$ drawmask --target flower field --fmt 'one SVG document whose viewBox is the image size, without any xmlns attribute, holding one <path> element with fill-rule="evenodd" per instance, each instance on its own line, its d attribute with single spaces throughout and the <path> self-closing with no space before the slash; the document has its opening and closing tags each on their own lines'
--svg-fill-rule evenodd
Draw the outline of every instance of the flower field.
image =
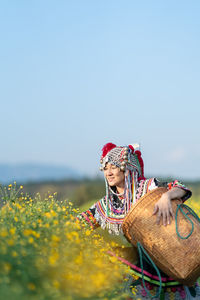
<svg viewBox="0 0 200 300">
<path fill-rule="evenodd" d="M 107 251 L 116 246 L 113 242 L 108 244 L 100 235 L 79 223 L 76 217 L 79 211 L 76 207 L 75 209 L 70 201 L 57 201 L 55 193 L 47 195 L 44 199 L 41 199 L 39 193 L 34 199 L 24 194 L 22 186 L 17 189 L 16 184 L 5 187 L 0 187 L 2 206 L 0 212 L 0 299 L 18 300 L 37 299 L 37 300 L 66 299 L 125 299 L 128 297 L 123 294 L 122 289 L 128 269 L 117 261 L 116 258 L 108 256 Z M 189 201 L 188 203 L 198 214 L 200 207 L 200 197 Z"/>
<path fill-rule="evenodd" d="M 118 263 L 114 257 L 108 257 L 107 252 L 111 247 L 99 235 L 80 224 L 76 217 L 78 210 L 73 208 L 71 202 L 67 201 L 61 203 L 56 200 L 56 195 L 49 195 L 44 199 L 40 199 L 39 194 L 35 199 L 31 199 L 28 195 L 24 195 L 22 187 L 16 190 L 16 184 L 1 189 L 1 198 L 4 203 L 0 211 L 0 299 L 7 299 L 11 300 L 24 299 L 81 299 L 85 298 L 90 299 L 121 299 L 122 293 L 118 291 L 119 282 L 122 278 L 126 271 L 125 267 Z"/>
</svg>

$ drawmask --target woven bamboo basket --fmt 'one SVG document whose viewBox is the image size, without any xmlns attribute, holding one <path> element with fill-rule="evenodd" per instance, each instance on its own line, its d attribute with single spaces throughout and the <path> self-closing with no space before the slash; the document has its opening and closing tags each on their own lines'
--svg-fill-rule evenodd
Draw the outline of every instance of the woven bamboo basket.
<svg viewBox="0 0 200 300">
<path fill-rule="evenodd" d="M 175 220 L 173 219 L 170 225 L 165 226 L 161 224 L 159 225 L 156 224 L 156 215 L 152 216 L 155 203 L 159 200 L 162 194 L 168 190 L 165 188 L 158 188 L 144 195 L 137 203 L 133 205 L 131 209 L 125 218 L 122 227 L 123 231 L 128 240 L 135 246 L 140 242 L 146 250 L 154 262 L 164 273 L 183 284 L 190 286 L 200 277 L 200 223 L 190 214 L 189 216 L 194 225 L 193 233 L 186 239 L 182 239 L 178 236 L 176 231 Z M 178 212 L 177 222 L 179 233 L 183 236 L 187 236 L 191 231 L 191 224 L 182 213 Z M 177 206 L 181 201 L 177 199 L 172 201 L 172 206 L 174 214 L 175 214 Z M 183 207 L 183 211 L 187 212 Z"/>
</svg>

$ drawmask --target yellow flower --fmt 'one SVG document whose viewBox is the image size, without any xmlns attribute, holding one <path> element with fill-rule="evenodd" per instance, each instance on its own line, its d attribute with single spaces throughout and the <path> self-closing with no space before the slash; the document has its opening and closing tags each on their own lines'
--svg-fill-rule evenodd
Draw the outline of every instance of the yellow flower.
<svg viewBox="0 0 200 300">
<path fill-rule="evenodd" d="M 53 281 L 53 286 L 58 289 L 59 289 L 60 285 L 60 283 L 56 280 Z"/>
<path fill-rule="evenodd" d="M 45 215 L 47 218 L 51 218 L 51 214 L 48 212 L 46 212 Z"/>
<path fill-rule="evenodd" d="M 77 232 L 75 231 L 71 231 L 73 232 L 66 233 L 66 237 L 70 240 L 73 240 L 79 238 L 79 236 Z"/>
<path fill-rule="evenodd" d="M 0 232 L 0 236 L 2 237 L 6 237 L 8 234 L 8 233 L 6 229 L 2 229 Z"/>
<path fill-rule="evenodd" d="M 99 242 L 96 240 L 94 240 L 94 245 L 98 246 Z"/>
<path fill-rule="evenodd" d="M 101 258 L 97 258 L 94 262 L 95 266 L 99 267 L 100 268 L 104 267 L 103 266 L 103 260 Z"/>
<path fill-rule="evenodd" d="M 80 228 L 81 230 L 81 225 L 80 227 L 79 223 L 76 222 L 74 225 L 75 225 L 75 228 L 79 230 Z"/>
<path fill-rule="evenodd" d="M 106 277 L 104 273 L 102 272 L 98 272 L 96 273 L 91 275 L 91 284 L 93 284 L 95 288 L 96 287 L 98 289 L 102 287 L 105 283 L 107 278 Z"/>
<path fill-rule="evenodd" d="M 28 236 L 32 234 L 32 230 L 30 229 L 25 229 L 23 233 L 25 236 Z"/>
<path fill-rule="evenodd" d="M 34 241 L 33 237 L 30 237 L 28 240 L 28 242 L 32 244 Z"/>
<path fill-rule="evenodd" d="M 83 258 L 81 253 L 80 255 L 76 257 L 74 261 L 75 263 L 76 264 L 81 265 L 83 262 Z"/>
<path fill-rule="evenodd" d="M 23 207 L 18 203 L 15 204 L 18 209 L 21 209 Z"/>
<path fill-rule="evenodd" d="M 91 230 L 87 229 L 85 232 L 85 235 L 88 236 L 91 234 Z"/>
<path fill-rule="evenodd" d="M 60 237 L 56 236 L 57 235 L 52 235 L 51 238 L 52 241 L 59 242 L 60 241 Z"/>
<path fill-rule="evenodd" d="M 49 211 L 51 212 L 51 215 L 55 217 L 56 215 L 57 217 L 57 213 L 53 210 Z"/>
<path fill-rule="evenodd" d="M 35 290 L 36 288 L 35 284 L 31 283 L 27 283 L 29 284 L 27 286 L 29 290 Z"/>
<path fill-rule="evenodd" d="M 50 255 L 48 260 L 50 265 L 54 266 L 56 263 L 59 257 L 59 254 L 56 252 L 55 252 L 51 255 Z"/>
<path fill-rule="evenodd" d="M 13 257 L 17 257 L 18 255 L 16 251 L 12 251 L 11 254 Z"/>
<path fill-rule="evenodd" d="M 36 237 L 37 238 L 41 237 L 40 236 L 40 233 L 35 231 L 32 231 L 32 235 Z"/>
<path fill-rule="evenodd" d="M 7 243 L 9 246 L 13 246 L 14 244 L 14 240 L 10 239 L 6 241 L 8 242 Z"/>
<path fill-rule="evenodd" d="M 36 228 L 36 223 L 34 221 L 32 224 L 33 228 Z"/>
<path fill-rule="evenodd" d="M 8 273 L 11 269 L 11 264 L 6 262 L 3 264 L 3 268 L 6 273 Z"/>
<path fill-rule="evenodd" d="M 113 241 L 112 240 L 110 244 L 112 248 L 113 247 L 115 247 L 119 245 Z"/>
</svg>

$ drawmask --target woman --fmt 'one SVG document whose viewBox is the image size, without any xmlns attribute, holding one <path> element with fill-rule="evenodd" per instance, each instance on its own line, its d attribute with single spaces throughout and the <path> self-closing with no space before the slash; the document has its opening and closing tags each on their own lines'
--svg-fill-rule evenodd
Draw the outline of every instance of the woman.
<svg viewBox="0 0 200 300">
<path fill-rule="evenodd" d="M 112 143 L 108 143 L 102 148 L 101 165 L 101 169 L 104 173 L 106 188 L 106 196 L 96 203 L 88 210 L 79 215 L 79 219 L 87 223 L 93 228 L 100 226 L 104 229 L 107 228 L 110 234 L 118 235 L 123 234 L 121 226 L 126 215 L 130 209 L 132 204 L 136 203 L 143 195 L 156 188 L 161 186 L 167 187 L 168 191 L 164 193 L 155 206 L 152 214 L 156 216 L 157 225 L 161 222 L 166 226 L 171 223 L 171 218 L 174 217 L 172 209 L 171 201 L 178 198 L 185 202 L 191 195 L 191 191 L 182 184 L 176 180 L 169 183 L 161 183 L 155 178 L 145 179 L 143 168 L 143 161 L 141 156 L 141 152 L 137 149 L 139 145 L 131 145 L 119 147 Z M 200 299 L 200 293 L 199 288 L 195 283 L 194 287 L 189 289 L 175 281 L 173 281 L 165 274 L 161 272 L 161 275 L 167 285 L 162 291 L 162 299 L 194 299 Z M 146 285 L 149 290 L 155 294 L 158 289 L 158 285 L 150 283 L 152 277 L 155 273 L 147 262 L 144 262 L 144 269 L 149 275 Z M 140 280 L 136 283 L 132 282 L 132 286 L 137 285 L 135 286 L 136 294 L 136 298 L 149 299 L 145 290 Z M 136 269 L 132 269 L 135 274 L 141 276 L 139 263 Z M 167 283 L 170 282 L 170 290 Z"/>
</svg>

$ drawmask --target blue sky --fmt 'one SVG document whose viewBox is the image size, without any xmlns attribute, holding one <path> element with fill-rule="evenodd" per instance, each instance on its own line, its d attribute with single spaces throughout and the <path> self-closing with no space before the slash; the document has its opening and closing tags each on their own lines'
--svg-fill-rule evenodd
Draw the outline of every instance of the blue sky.
<svg viewBox="0 0 200 300">
<path fill-rule="evenodd" d="M 132 0 L 124 1 L 115 0 L 87 1 L 83 0 L 63 1 L 15 0 L 0 2 L 0 23 L 1 45 L 0 49 L 1 65 L 0 69 L 1 135 L 0 163 L 40 162 L 73 167 L 89 175 L 98 175 L 99 159 L 102 146 L 108 142 L 124 145 L 136 142 L 140 142 L 145 165 L 145 174 L 166 176 L 171 175 L 181 179 L 200 179 L 200 140 L 199 136 L 200 84 L 200 1 L 136 1 Z"/>
</svg>

